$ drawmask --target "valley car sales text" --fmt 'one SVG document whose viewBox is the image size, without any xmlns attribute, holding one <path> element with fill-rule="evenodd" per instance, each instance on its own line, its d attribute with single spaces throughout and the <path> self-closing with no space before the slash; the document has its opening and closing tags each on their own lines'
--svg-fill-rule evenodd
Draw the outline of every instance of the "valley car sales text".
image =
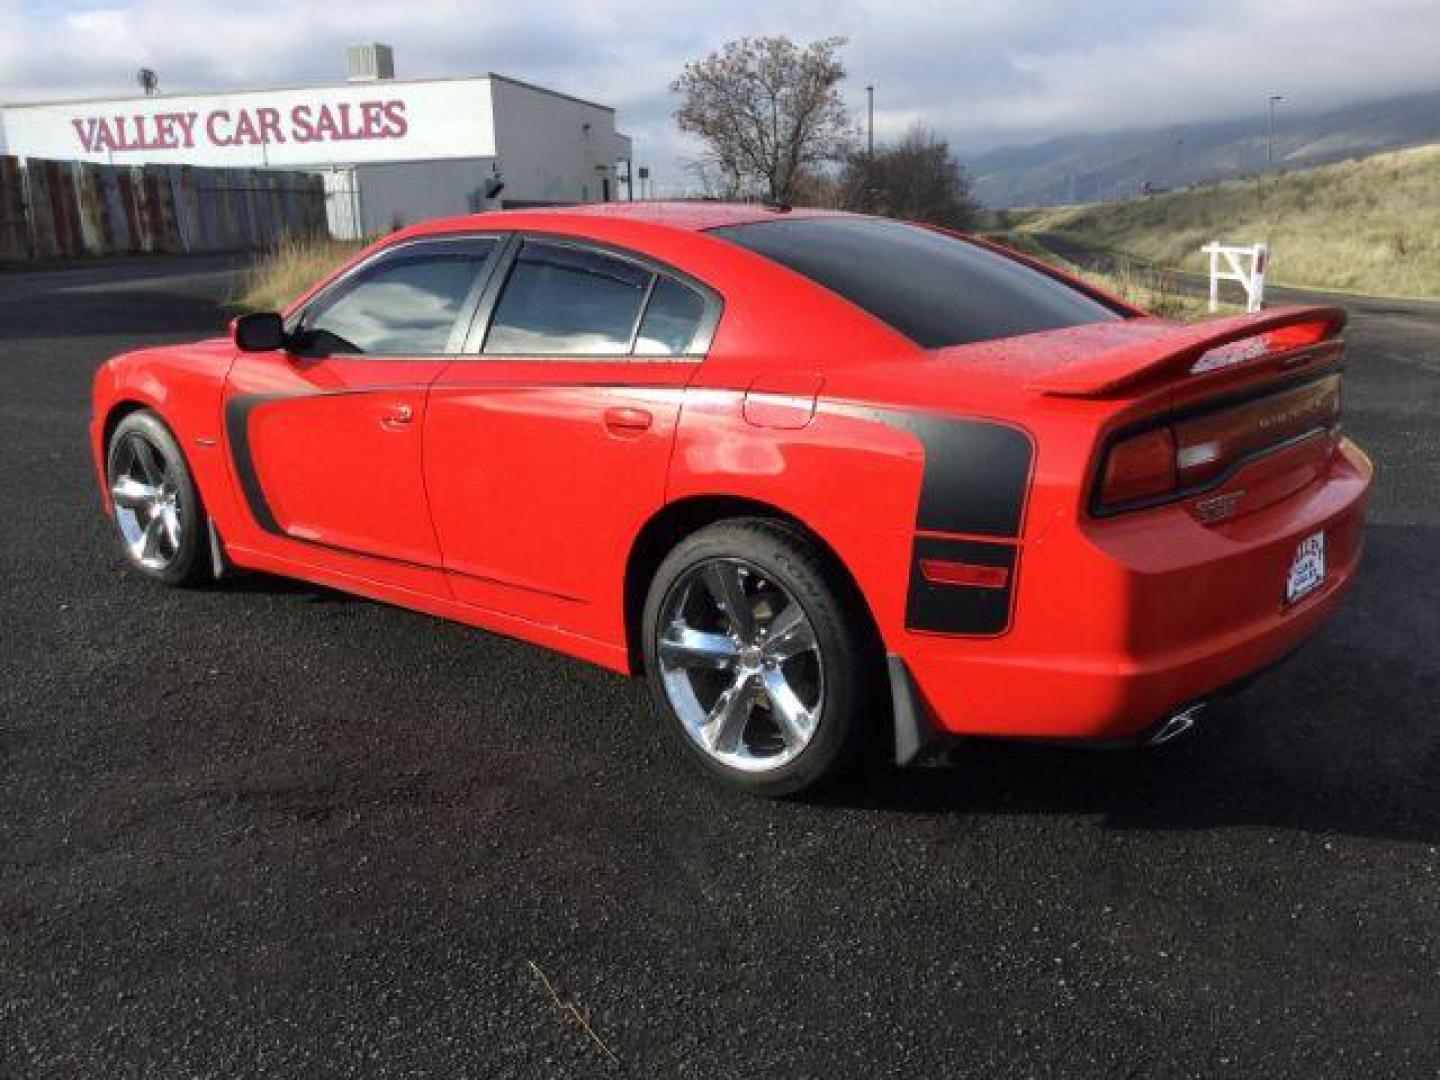
<svg viewBox="0 0 1440 1080">
<path fill-rule="evenodd" d="M 188 149 L 198 146 L 226 147 L 404 138 L 409 128 L 402 99 L 332 104 L 297 104 L 286 112 L 270 107 L 229 109 L 218 108 L 202 114 L 196 111 L 114 116 L 71 117 L 70 122 L 86 154 Z"/>
</svg>

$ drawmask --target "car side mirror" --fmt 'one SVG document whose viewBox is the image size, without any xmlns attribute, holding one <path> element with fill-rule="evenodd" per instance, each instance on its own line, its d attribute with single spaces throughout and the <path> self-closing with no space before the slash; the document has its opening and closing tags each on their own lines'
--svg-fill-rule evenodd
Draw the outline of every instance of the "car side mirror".
<svg viewBox="0 0 1440 1080">
<path fill-rule="evenodd" d="M 257 312 L 239 316 L 233 323 L 233 340 L 238 349 L 245 352 L 265 352 L 283 349 L 286 345 L 286 334 L 281 316 L 273 312 Z"/>
</svg>

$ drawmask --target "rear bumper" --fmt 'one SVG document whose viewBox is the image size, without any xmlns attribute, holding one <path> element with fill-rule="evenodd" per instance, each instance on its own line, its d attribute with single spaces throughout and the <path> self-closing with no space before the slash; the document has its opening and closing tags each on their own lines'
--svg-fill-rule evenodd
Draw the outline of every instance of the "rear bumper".
<svg viewBox="0 0 1440 1080">
<path fill-rule="evenodd" d="M 1180 506 L 1078 525 L 1067 534 L 1024 545 L 1014 620 L 1009 634 L 987 641 L 912 635 L 903 653 L 919 699 L 939 733 L 1121 741 L 1142 736 L 1172 714 L 1280 661 L 1318 631 L 1349 589 L 1361 558 L 1363 517 L 1373 470 L 1366 456 L 1346 441 L 1322 478 L 1290 499 L 1222 525 L 1202 525 Z M 1289 607 L 1284 602 L 1284 584 L 1299 541 L 1323 529 L 1326 539 L 1326 580 L 1317 590 Z"/>
</svg>

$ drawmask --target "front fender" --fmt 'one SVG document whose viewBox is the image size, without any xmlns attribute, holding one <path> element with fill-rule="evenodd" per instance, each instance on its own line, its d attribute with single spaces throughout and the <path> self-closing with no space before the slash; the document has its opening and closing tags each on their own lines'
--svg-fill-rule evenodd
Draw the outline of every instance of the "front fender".
<svg viewBox="0 0 1440 1080">
<path fill-rule="evenodd" d="M 177 438 L 209 514 L 220 524 L 234 512 L 233 490 L 224 456 L 221 423 L 224 382 L 233 358 L 233 345 L 223 340 L 131 352 L 109 359 L 97 369 L 92 385 L 91 449 L 107 514 L 111 511 L 106 481 L 106 441 L 114 425 L 125 413 L 143 407 L 156 413 Z"/>
</svg>

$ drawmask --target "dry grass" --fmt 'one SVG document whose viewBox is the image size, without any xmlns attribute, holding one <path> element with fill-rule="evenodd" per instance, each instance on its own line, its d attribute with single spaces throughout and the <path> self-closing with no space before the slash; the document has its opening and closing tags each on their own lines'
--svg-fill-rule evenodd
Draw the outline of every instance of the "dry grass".
<svg viewBox="0 0 1440 1080">
<path fill-rule="evenodd" d="M 1011 223 L 1026 232 L 1063 234 L 1082 244 L 1130 254 L 1167 267 L 1205 272 L 1208 263 L 1198 248 L 1214 239 L 1235 243 L 1269 242 L 1271 282 L 1395 296 L 1440 296 L 1440 145 L 1431 145 L 1272 177 L 1220 183 L 1189 190 L 1117 202 L 1045 209 L 1011 216 Z"/>
<path fill-rule="evenodd" d="M 324 236 L 300 236 L 285 238 L 265 251 L 245 275 L 241 283 L 241 290 L 234 303 L 237 307 L 252 311 L 279 311 L 319 280 L 355 254 L 364 245 L 359 242 L 337 241 Z"/>
<path fill-rule="evenodd" d="M 1147 312 L 1163 318 L 1187 322 L 1210 317 L 1206 300 L 1181 292 L 1176 273 L 1134 258 L 1118 257 L 1112 271 L 1104 272 L 1079 266 L 1064 259 L 1048 249 L 1034 236 L 1021 232 L 991 234 L 991 239 L 1058 267 Z M 1222 304 L 1217 314 L 1229 314 L 1241 310 L 1237 305 Z"/>
<path fill-rule="evenodd" d="M 1052 256 L 1052 261 L 1144 311 L 1162 318 L 1185 322 L 1211 317 L 1206 300 L 1180 291 L 1174 272 L 1132 259 L 1121 258 L 1112 273 L 1079 267 Z M 1221 304 L 1217 316 L 1240 310 L 1237 305 Z"/>
</svg>

